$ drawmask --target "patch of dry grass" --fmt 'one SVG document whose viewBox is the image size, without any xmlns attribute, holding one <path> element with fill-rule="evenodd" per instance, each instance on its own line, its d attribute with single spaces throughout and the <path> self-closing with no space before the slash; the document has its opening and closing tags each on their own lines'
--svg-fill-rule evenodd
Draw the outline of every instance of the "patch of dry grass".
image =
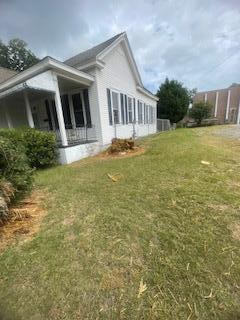
<svg viewBox="0 0 240 320">
<path fill-rule="evenodd" d="M 41 228 L 33 239 L 20 246 L 16 244 L 8 247 L 1 253 L 0 264 L 0 309 L 9 314 L 10 319 L 143 319 L 238 319 L 240 312 L 239 284 L 240 280 L 240 258 L 239 225 L 240 191 L 238 187 L 240 179 L 239 162 L 240 151 L 235 143 L 213 135 L 213 128 L 197 128 L 164 133 L 150 137 L 143 141 L 144 153 L 131 157 L 126 156 L 110 158 L 92 157 L 68 166 L 61 166 L 37 173 L 37 183 L 39 187 L 47 187 L 52 193 L 51 198 L 47 197 L 44 202 L 48 211 Z M 116 181 L 109 178 L 108 174 L 113 177 Z"/>
<path fill-rule="evenodd" d="M 21 243 L 32 239 L 32 238 L 38 231 L 40 227 L 43 218 L 46 214 L 46 211 L 43 207 L 43 202 L 46 197 L 46 190 L 45 192 L 37 190 L 34 190 L 31 195 L 26 198 L 20 202 L 17 206 L 12 207 L 10 210 L 10 218 L 4 225 L 0 227 L 0 250 L 4 249 L 9 245 L 14 243 L 17 241 Z"/>
</svg>

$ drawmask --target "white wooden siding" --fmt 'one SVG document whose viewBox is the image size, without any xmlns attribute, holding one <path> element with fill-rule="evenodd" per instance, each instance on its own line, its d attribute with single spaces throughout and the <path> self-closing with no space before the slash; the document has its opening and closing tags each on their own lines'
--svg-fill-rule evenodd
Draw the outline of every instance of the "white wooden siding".
<svg viewBox="0 0 240 320">
<path fill-rule="evenodd" d="M 136 100 L 135 106 L 136 110 L 136 116 L 138 116 L 137 111 L 137 100 L 140 100 L 149 105 L 153 106 L 156 115 L 156 101 L 138 91 L 136 82 L 126 55 L 121 44 L 118 45 L 118 46 L 108 53 L 108 55 L 104 58 L 105 66 L 102 70 L 96 70 L 95 74 L 98 91 L 100 114 L 102 133 L 102 140 L 103 144 L 109 144 L 116 134 L 119 138 L 128 138 L 132 136 L 133 132 L 133 124 L 129 124 L 121 125 L 123 124 L 116 125 L 116 133 L 114 126 L 109 125 L 109 121 L 107 97 L 106 89 L 108 88 L 126 94 L 135 98 Z M 136 124 L 135 126 L 136 136 L 142 136 L 157 132 L 156 131 L 156 117 L 155 115 L 153 124 Z"/>
</svg>

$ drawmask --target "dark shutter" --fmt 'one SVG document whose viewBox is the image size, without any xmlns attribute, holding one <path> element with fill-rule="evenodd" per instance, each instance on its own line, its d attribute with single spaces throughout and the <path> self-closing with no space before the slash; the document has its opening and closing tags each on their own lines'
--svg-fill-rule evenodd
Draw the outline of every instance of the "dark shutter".
<svg viewBox="0 0 240 320">
<path fill-rule="evenodd" d="M 133 98 L 133 110 L 134 116 L 133 123 L 136 123 L 136 111 L 135 98 Z"/>
<path fill-rule="evenodd" d="M 85 123 L 84 122 L 83 108 L 82 101 L 80 93 L 78 93 L 73 95 L 72 96 L 73 108 L 74 112 L 76 127 L 83 127 Z"/>
<path fill-rule="evenodd" d="M 140 104 L 138 99 L 137 103 L 138 113 L 138 123 L 140 123 Z"/>
<path fill-rule="evenodd" d="M 49 101 L 47 100 L 45 100 L 46 113 L 47 113 L 49 128 L 51 130 L 53 130 L 53 126 L 51 116 L 49 104 Z"/>
<path fill-rule="evenodd" d="M 68 96 L 69 95 L 65 94 L 61 96 L 61 100 L 63 113 L 65 126 L 66 129 L 72 129 L 72 126 L 70 113 L 69 104 Z"/>
<path fill-rule="evenodd" d="M 53 100 L 52 99 L 51 103 L 53 115 L 54 120 L 56 129 L 59 129 L 59 125 L 58 120 L 56 109 L 55 101 Z"/>
<path fill-rule="evenodd" d="M 127 95 L 124 95 L 125 101 L 125 110 L 126 120 L 126 124 L 128 124 L 128 108 Z"/>
<path fill-rule="evenodd" d="M 122 124 L 125 124 L 125 117 L 124 102 L 124 97 L 122 93 L 120 93 L 120 97 L 121 107 L 121 112 L 122 120 Z"/>
<path fill-rule="evenodd" d="M 112 125 L 113 125 L 112 111 L 111 100 L 111 94 L 110 89 L 107 88 L 107 96 L 108 106 L 109 120 L 109 124 Z"/>
<path fill-rule="evenodd" d="M 146 124 L 146 104 L 144 102 L 144 124 Z"/>
<path fill-rule="evenodd" d="M 91 127 L 92 126 L 91 119 L 90 107 L 89 100 L 88 89 L 84 89 L 83 92 L 83 96 L 85 108 L 86 117 L 87 127 Z"/>
</svg>

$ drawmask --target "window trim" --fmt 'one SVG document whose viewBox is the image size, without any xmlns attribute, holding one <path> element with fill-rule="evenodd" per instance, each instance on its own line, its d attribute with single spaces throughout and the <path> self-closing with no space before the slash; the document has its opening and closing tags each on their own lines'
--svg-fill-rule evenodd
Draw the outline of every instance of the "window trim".
<svg viewBox="0 0 240 320">
<path fill-rule="evenodd" d="M 144 125 L 144 104 L 143 100 L 139 99 L 138 100 L 139 105 L 141 102 L 142 106 L 142 108 L 141 117 L 142 115 L 141 119 L 141 123 L 139 123 L 139 109 L 138 112 L 138 125 Z"/>
<path fill-rule="evenodd" d="M 126 123 L 131 125 L 134 124 L 134 96 L 127 94 L 126 93 L 127 99 L 127 111 L 128 123 Z M 132 114 L 132 122 L 129 121 L 129 103 L 128 101 L 129 97 L 132 101 L 132 112 L 131 110 Z"/>
<path fill-rule="evenodd" d="M 110 92 L 111 108 L 112 118 L 112 122 L 113 124 L 111 125 L 119 125 L 117 126 L 121 125 L 121 121 L 122 117 L 121 112 L 121 104 L 120 95 L 121 91 L 114 88 L 109 88 Z M 112 95 L 113 91 L 115 93 L 117 93 L 118 97 L 118 118 L 119 122 L 117 123 L 115 123 L 114 116 L 113 100 Z"/>
</svg>

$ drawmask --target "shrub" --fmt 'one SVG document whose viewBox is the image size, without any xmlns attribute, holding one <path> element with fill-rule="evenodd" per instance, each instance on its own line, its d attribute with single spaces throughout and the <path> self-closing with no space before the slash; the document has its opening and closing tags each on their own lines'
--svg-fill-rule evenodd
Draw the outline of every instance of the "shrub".
<svg viewBox="0 0 240 320">
<path fill-rule="evenodd" d="M 9 215 L 9 206 L 11 202 L 14 197 L 14 189 L 11 183 L 10 183 L 3 179 L 1 179 L 0 182 L 0 225 L 2 224 L 8 219 Z"/>
<path fill-rule="evenodd" d="M 30 168 L 24 147 L 18 143 L 14 143 L 9 139 L 0 136 L 0 172 L 1 182 L 4 178 L 4 180 L 10 182 L 14 190 L 14 199 L 16 200 L 20 198 L 24 195 L 31 190 L 32 185 L 33 181 L 33 169 Z"/>
<path fill-rule="evenodd" d="M 201 124 L 203 120 L 208 118 L 211 116 L 211 112 L 213 108 L 213 106 L 207 102 L 197 102 L 199 103 L 195 103 L 189 113 L 192 118 L 197 122 L 197 125 L 201 125 Z"/>
<path fill-rule="evenodd" d="M 27 156 L 30 166 L 36 168 L 42 168 L 51 166 L 57 164 L 57 145 L 56 138 L 54 133 L 46 132 L 30 128 L 22 128 L 20 129 L 4 129 L 0 130 L 0 136 L 6 137 L 10 139 L 14 144 L 21 144 L 25 148 L 25 152 Z"/>
<path fill-rule="evenodd" d="M 135 144 L 133 139 L 122 139 L 114 138 L 116 139 L 112 139 L 112 142 L 110 146 L 107 150 L 108 153 L 117 153 L 126 151 L 131 150 L 134 148 L 134 144 Z"/>
</svg>

